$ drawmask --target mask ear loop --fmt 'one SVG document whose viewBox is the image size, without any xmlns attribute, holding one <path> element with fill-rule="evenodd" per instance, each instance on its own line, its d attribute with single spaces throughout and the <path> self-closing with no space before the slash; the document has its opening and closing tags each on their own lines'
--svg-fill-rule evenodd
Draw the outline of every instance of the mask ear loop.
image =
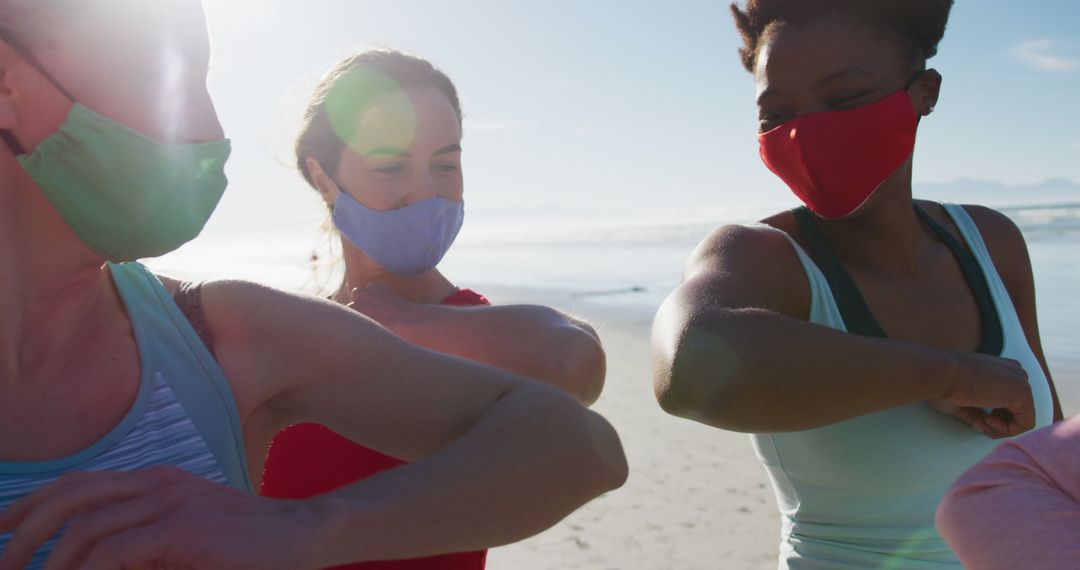
<svg viewBox="0 0 1080 570">
<path fill-rule="evenodd" d="M 61 85 L 33 55 L 31 51 L 6 27 L 0 26 L 0 39 L 19 55 L 55 88 L 70 101 L 74 104 L 78 102 L 65 87 Z M 25 149 L 10 130 L 0 130 L 0 138 L 9 148 L 15 156 L 27 154 Z"/>
</svg>

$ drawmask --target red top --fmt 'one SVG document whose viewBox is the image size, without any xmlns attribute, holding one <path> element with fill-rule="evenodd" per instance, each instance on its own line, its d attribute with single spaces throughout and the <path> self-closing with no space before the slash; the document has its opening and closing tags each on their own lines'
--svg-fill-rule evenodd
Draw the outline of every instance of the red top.
<svg viewBox="0 0 1080 570">
<path fill-rule="evenodd" d="M 271 444 L 266 459 L 260 491 L 263 496 L 282 499 L 302 499 L 324 494 L 384 471 L 405 464 L 402 461 L 356 444 L 321 425 L 308 423 L 290 426 L 277 434 Z M 484 570 L 487 551 L 480 551 L 398 561 L 358 563 L 337 567 L 334 570 Z M 469 289 L 462 289 L 443 300 L 441 304 L 459 306 L 491 305 L 485 297 Z"/>
</svg>

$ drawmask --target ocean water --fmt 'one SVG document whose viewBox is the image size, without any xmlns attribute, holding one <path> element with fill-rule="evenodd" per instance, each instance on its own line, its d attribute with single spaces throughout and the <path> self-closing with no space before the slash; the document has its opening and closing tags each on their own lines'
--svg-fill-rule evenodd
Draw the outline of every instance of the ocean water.
<svg viewBox="0 0 1080 570">
<path fill-rule="evenodd" d="M 697 244 L 716 226 L 745 218 L 704 223 L 678 224 L 669 222 L 552 229 L 468 229 L 441 265 L 442 271 L 458 284 L 484 291 L 487 287 L 554 290 L 567 293 L 581 302 L 651 314 L 680 282 L 682 268 Z M 1025 233 L 1035 276 L 1041 339 L 1064 402 L 1075 403 L 1072 413 L 1080 413 L 1080 274 L 1080 203 L 1067 205 L 1002 208 Z M 270 233 L 257 227 L 213 230 L 178 252 L 149 263 L 157 270 L 191 279 L 238 277 L 266 283 L 281 288 L 316 293 L 329 274 L 323 272 L 321 280 L 313 279 L 311 255 L 319 233 L 311 226 L 285 225 Z"/>
</svg>

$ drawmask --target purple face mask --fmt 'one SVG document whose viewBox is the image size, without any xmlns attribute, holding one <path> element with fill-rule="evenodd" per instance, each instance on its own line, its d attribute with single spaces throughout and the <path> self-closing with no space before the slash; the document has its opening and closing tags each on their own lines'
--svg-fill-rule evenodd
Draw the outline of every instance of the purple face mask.
<svg viewBox="0 0 1080 570">
<path fill-rule="evenodd" d="M 445 255 L 456 238 L 464 222 L 464 202 L 433 198 L 399 209 L 387 211 L 372 210 L 342 191 L 333 209 L 333 220 L 335 225 L 350 242 L 392 273 L 407 277 L 419 276 L 435 268 Z"/>
</svg>

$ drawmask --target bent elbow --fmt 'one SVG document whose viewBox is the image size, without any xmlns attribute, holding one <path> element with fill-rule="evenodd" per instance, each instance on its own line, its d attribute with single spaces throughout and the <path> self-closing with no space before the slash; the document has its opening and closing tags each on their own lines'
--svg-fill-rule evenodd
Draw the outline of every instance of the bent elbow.
<svg viewBox="0 0 1080 570">
<path fill-rule="evenodd" d="M 556 360 L 562 364 L 556 374 L 556 385 L 565 390 L 586 406 L 593 404 L 599 399 L 604 386 L 606 374 L 606 354 L 599 340 L 588 332 L 575 327 L 570 327 L 559 343 L 558 353 L 561 357 Z"/>
<path fill-rule="evenodd" d="M 629 465 L 618 434 L 612 425 L 600 415 L 590 411 L 590 434 L 596 456 L 601 467 L 597 482 L 597 495 L 620 488 L 625 484 L 629 476 Z"/>
<path fill-rule="evenodd" d="M 727 343 L 719 342 L 716 334 L 691 328 L 668 350 L 657 350 L 654 359 L 654 392 L 659 405 L 667 414 L 730 430 L 729 417 L 739 407 L 734 404 L 741 398 L 735 377 L 738 367 L 737 356 Z"/>
<path fill-rule="evenodd" d="M 701 378 L 685 374 L 679 374 L 672 370 L 654 386 L 655 396 L 661 409 L 670 415 L 697 421 L 709 406 L 709 402 L 714 402 L 725 397 L 719 386 L 710 386 L 707 395 Z"/>
</svg>

